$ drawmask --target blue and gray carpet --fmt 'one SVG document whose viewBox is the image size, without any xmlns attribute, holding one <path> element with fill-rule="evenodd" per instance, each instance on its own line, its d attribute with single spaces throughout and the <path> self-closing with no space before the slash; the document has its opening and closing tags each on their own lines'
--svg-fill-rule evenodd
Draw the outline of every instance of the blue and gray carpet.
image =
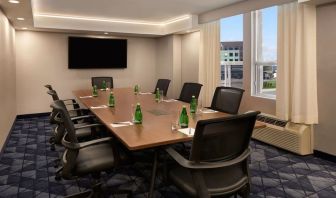
<svg viewBox="0 0 336 198">
<path fill-rule="evenodd" d="M 54 174 L 55 176 L 54 160 L 58 157 L 60 150 L 50 151 L 49 140 L 52 128 L 48 121 L 48 117 L 37 117 L 33 118 L 17 119 L 0 156 L 0 197 L 62 197 L 79 191 L 78 184 L 74 181 L 55 181 Z M 250 169 L 252 182 L 251 197 L 336 197 L 336 164 L 331 162 L 320 159 L 313 156 L 299 156 L 256 141 L 252 141 L 250 146 L 254 149 L 251 158 Z M 122 189 L 131 189 L 134 193 L 135 197 L 146 197 L 148 189 L 149 183 L 148 179 L 151 172 L 151 164 L 145 163 L 136 163 L 135 165 L 124 168 L 103 176 L 104 181 L 109 185 Z M 187 197 L 172 185 L 162 182 L 158 177 L 155 190 L 155 197 Z M 89 187 L 90 183 L 88 178 L 79 180 L 79 186 L 81 190 Z"/>
</svg>

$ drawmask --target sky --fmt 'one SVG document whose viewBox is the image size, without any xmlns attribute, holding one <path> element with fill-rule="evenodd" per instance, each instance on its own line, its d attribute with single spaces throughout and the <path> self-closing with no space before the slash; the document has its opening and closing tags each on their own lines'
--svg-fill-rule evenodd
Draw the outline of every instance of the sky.
<svg viewBox="0 0 336 198">
<path fill-rule="evenodd" d="M 273 7 L 262 9 L 263 19 L 263 53 L 264 61 L 272 61 L 276 60 L 277 48 L 277 6 Z M 221 25 L 221 35 L 220 41 L 243 41 L 243 15 L 237 15 L 230 17 L 221 19 L 220 23 Z"/>
</svg>

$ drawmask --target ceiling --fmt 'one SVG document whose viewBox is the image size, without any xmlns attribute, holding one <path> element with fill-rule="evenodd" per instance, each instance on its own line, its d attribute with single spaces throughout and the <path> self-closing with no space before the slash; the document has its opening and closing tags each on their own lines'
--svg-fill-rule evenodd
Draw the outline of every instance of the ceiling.
<svg viewBox="0 0 336 198">
<path fill-rule="evenodd" d="M 12 4 L 5 0 L 0 0 L 0 7 L 5 13 L 15 28 L 20 29 L 26 27 L 31 30 L 65 32 L 97 32 L 101 34 L 103 32 L 148 35 L 164 35 L 188 30 L 197 28 L 198 24 L 198 14 L 246 0 L 19 0 L 20 4 Z M 18 21 L 16 17 L 24 17 L 25 21 Z"/>
</svg>

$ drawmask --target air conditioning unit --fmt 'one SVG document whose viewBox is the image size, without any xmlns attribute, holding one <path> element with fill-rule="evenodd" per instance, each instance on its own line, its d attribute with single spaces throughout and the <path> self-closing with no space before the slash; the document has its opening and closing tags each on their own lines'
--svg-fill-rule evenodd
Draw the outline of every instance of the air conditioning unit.
<svg viewBox="0 0 336 198">
<path fill-rule="evenodd" d="M 307 155 L 313 153 L 313 144 L 312 131 L 311 127 L 303 124 L 297 124 L 289 122 L 282 120 L 280 120 L 273 116 L 265 114 L 260 114 L 257 119 L 262 122 L 266 123 L 266 127 L 253 130 L 252 138 L 272 145 L 301 155 Z"/>
</svg>

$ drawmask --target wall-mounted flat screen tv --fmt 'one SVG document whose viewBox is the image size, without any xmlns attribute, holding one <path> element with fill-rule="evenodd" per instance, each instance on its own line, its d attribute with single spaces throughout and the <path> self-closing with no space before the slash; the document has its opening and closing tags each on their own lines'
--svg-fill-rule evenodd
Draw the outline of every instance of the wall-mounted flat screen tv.
<svg viewBox="0 0 336 198">
<path fill-rule="evenodd" d="M 68 37 L 68 68 L 71 69 L 110 68 L 127 68 L 127 39 L 110 39 L 100 38 L 78 37 Z"/>
</svg>

